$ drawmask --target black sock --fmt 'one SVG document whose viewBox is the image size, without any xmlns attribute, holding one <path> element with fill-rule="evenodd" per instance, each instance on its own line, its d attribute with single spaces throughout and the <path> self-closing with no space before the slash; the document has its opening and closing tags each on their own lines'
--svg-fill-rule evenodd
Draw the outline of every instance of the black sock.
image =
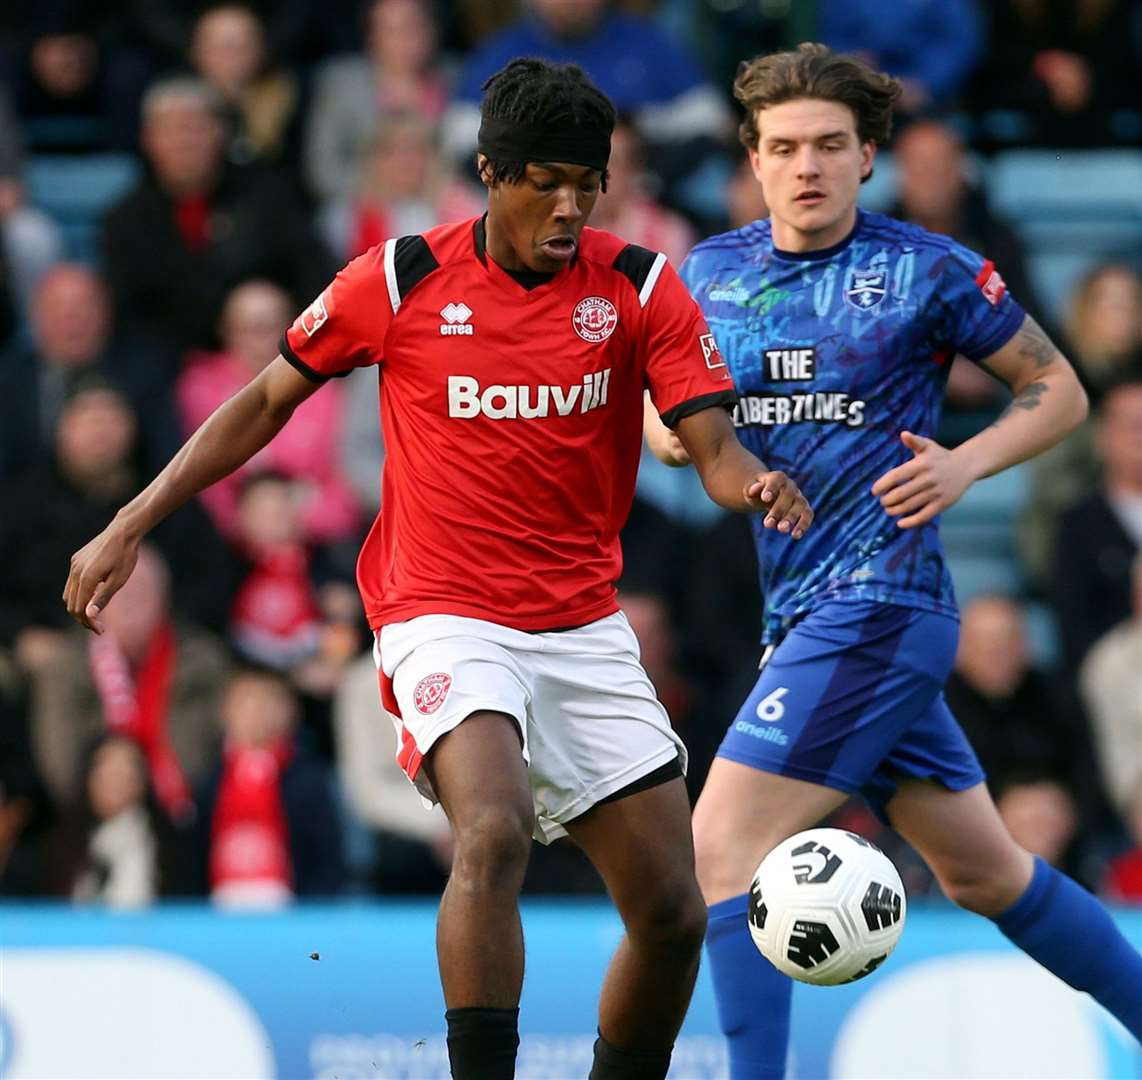
<svg viewBox="0 0 1142 1080">
<path fill-rule="evenodd" d="M 594 1062 L 588 1080 L 664 1080 L 669 1068 L 672 1050 L 651 1051 L 624 1050 L 611 1045 L 600 1034 L 594 1045 Z"/>
<path fill-rule="evenodd" d="M 447 1024 L 447 1044 L 452 1077 L 456 1080 L 513 1080 L 519 1039 L 518 1032 L 518 1009 L 472 1007 L 447 1010 L 445 1015 Z"/>
</svg>

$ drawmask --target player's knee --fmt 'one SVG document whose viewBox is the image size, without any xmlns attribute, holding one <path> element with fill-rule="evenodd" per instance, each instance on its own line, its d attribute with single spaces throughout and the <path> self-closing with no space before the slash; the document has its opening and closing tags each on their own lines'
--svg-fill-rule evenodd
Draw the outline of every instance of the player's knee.
<svg viewBox="0 0 1142 1080">
<path fill-rule="evenodd" d="M 521 886 L 530 851 L 532 824 L 530 816 L 520 812 L 512 813 L 499 806 L 483 808 L 466 816 L 465 821 L 453 823 L 454 841 L 454 854 L 451 878 L 453 886 L 476 892 L 516 889 Z"/>
<path fill-rule="evenodd" d="M 696 956 L 700 950 L 706 930 L 707 916 L 706 905 L 695 881 L 686 885 L 669 886 L 658 889 L 632 918 L 628 918 L 626 927 L 632 943 L 683 956 Z"/>
<path fill-rule="evenodd" d="M 770 843 L 760 836 L 749 836 L 748 851 L 744 848 L 742 832 L 736 834 L 719 823 L 710 821 L 702 822 L 697 816 L 694 821 L 694 837 L 697 880 L 707 903 L 713 903 L 746 892 L 754 870 L 764 856 L 778 841 Z"/>
<path fill-rule="evenodd" d="M 948 899 L 965 910 L 986 916 L 994 916 L 1007 909 L 1012 901 L 1012 889 L 1002 874 L 985 872 L 972 868 L 965 868 L 939 874 L 940 885 Z"/>
</svg>

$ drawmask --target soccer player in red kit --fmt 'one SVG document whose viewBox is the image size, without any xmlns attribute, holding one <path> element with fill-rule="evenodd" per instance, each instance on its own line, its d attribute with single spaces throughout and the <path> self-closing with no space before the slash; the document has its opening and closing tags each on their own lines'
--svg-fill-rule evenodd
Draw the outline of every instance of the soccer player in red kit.
<svg viewBox="0 0 1142 1080">
<path fill-rule="evenodd" d="M 74 618 L 98 632 L 99 613 L 132 570 L 140 537 L 175 507 L 255 454 L 323 381 L 364 365 L 378 368 L 387 453 L 380 514 L 362 549 L 357 578 L 376 640 L 382 699 L 399 726 L 399 762 L 422 794 L 443 804 L 455 837 L 455 863 L 441 902 L 437 939 L 453 1077 L 497 1080 L 514 1075 L 524 945 L 517 903 L 532 836 L 546 842 L 568 833 L 596 864 L 627 928 L 603 987 L 592 1078 L 663 1077 L 692 991 L 705 924 L 705 906 L 695 881 L 682 747 L 638 660 L 637 643 L 615 600 L 621 557 L 618 535 L 632 502 L 640 448 L 644 388 L 683 442 L 712 498 L 732 510 L 765 512 L 765 523 L 795 540 L 810 526 L 813 514 L 796 486 L 739 446 L 727 410 L 735 402 L 731 380 L 701 314 L 664 257 L 584 226 L 605 178 L 614 108 L 577 67 L 516 59 L 485 86 L 478 163 L 489 197 L 485 217 L 383 242 L 348 265 L 285 333 L 280 357 L 209 419 L 150 486 L 73 559 L 64 597 Z"/>
</svg>

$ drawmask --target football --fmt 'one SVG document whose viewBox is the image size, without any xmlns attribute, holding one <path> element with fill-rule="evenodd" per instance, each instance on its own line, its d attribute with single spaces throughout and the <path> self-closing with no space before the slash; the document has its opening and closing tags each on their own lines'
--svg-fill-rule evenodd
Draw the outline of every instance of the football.
<svg viewBox="0 0 1142 1080">
<path fill-rule="evenodd" d="M 773 849 L 760 864 L 751 883 L 748 910 L 749 929 L 757 948 L 779 970 L 797 980 L 817 985 L 840 985 L 865 977 L 881 965 L 896 946 L 905 924 L 906 902 L 902 881 L 894 865 L 878 847 L 861 836 L 840 829 L 816 828 L 796 834 Z"/>
</svg>

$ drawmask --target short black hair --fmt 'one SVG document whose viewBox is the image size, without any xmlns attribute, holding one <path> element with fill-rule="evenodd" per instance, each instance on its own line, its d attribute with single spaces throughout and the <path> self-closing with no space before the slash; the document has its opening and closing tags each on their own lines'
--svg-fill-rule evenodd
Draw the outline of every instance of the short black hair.
<svg viewBox="0 0 1142 1080">
<path fill-rule="evenodd" d="M 567 124 L 585 128 L 594 128 L 610 137 L 616 122 L 615 109 L 608 97 L 593 84 L 582 68 L 574 64 L 555 64 L 534 58 L 518 58 L 511 61 L 482 84 L 481 118 L 555 127 Z M 493 161 L 489 159 L 487 167 L 493 184 L 502 181 L 517 183 L 523 178 L 528 161 Z M 603 170 L 601 188 L 606 191 L 607 172 Z"/>
</svg>

